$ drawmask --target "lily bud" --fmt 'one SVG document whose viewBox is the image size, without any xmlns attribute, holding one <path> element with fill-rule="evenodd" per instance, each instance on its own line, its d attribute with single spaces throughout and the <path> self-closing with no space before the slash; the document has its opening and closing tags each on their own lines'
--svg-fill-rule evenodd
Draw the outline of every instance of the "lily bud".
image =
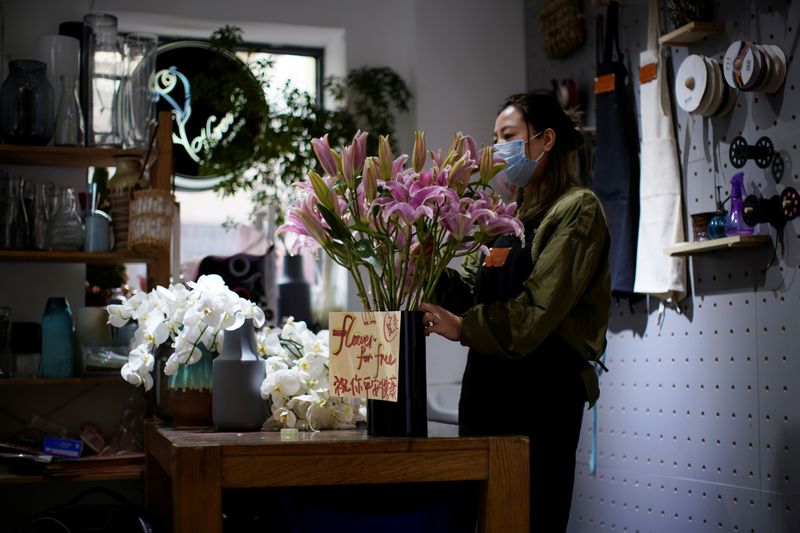
<svg viewBox="0 0 800 533">
<path fill-rule="evenodd" d="M 503 169 L 506 165 L 505 161 L 499 158 L 495 158 L 493 147 L 488 146 L 483 149 L 481 155 L 479 169 L 481 185 L 486 186 L 493 177 Z"/>
<path fill-rule="evenodd" d="M 354 175 L 354 157 L 357 150 L 354 144 L 343 148 L 342 153 L 342 173 L 348 186 L 352 186 Z"/>
<path fill-rule="evenodd" d="M 312 139 L 311 143 L 314 151 L 323 169 L 328 176 L 336 177 L 338 173 L 338 164 L 337 166 L 335 155 L 331 149 L 328 139 L 328 133 L 321 138 Z"/>
<path fill-rule="evenodd" d="M 353 139 L 352 147 L 354 151 L 353 156 L 353 172 L 357 175 L 361 173 L 366 157 L 366 146 L 368 134 L 367 132 L 362 132 L 358 130 Z"/>
<path fill-rule="evenodd" d="M 365 196 L 368 201 L 371 202 L 377 197 L 377 180 L 381 173 L 381 172 L 377 158 L 373 157 L 369 157 L 365 159 L 362 182 Z"/>
<path fill-rule="evenodd" d="M 412 155 L 412 164 L 414 172 L 420 172 L 424 166 L 426 158 L 426 152 L 425 133 L 420 131 L 415 131 L 415 142 Z"/>
<path fill-rule="evenodd" d="M 308 174 L 309 178 L 318 201 L 329 210 L 334 211 L 334 204 L 327 185 L 321 176 L 312 170 Z"/>
<path fill-rule="evenodd" d="M 381 173 L 384 180 L 390 179 L 394 158 L 388 136 L 379 136 L 379 160 Z"/>
</svg>

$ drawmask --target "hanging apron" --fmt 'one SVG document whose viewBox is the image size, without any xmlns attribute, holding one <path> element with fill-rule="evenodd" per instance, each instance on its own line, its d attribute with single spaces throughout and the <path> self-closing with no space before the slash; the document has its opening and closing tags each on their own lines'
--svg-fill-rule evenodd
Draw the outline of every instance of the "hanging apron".
<svg viewBox="0 0 800 533">
<path fill-rule="evenodd" d="M 671 303 L 680 301 L 686 294 L 686 266 L 684 257 L 672 257 L 663 252 L 665 248 L 684 240 L 680 168 L 672 119 L 672 112 L 666 73 L 657 40 L 658 30 L 658 0 L 650 0 L 647 49 L 640 53 L 640 106 L 642 143 L 641 147 L 639 239 L 636 261 L 635 292 L 650 294 Z"/>
<path fill-rule="evenodd" d="M 612 0 L 608 5 L 605 36 L 603 40 L 602 19 L 598 17 L 597 76 L 595 83 L 597 134 L 597 142 L 592 187 L 604 207 L 611 235 L 610 260 L 612 292 L 618 296 L 626 296 L 634 291 L 638 218 L 638 139 L 633 104 L 634 99 L 626 82 L 627 72 L 619 45 L 618 24 L 618 3 Z M 603 59 L 598 58 L 603 43 Z M 612 59 L 615 50 L 617 58 Z"/>
</svg>

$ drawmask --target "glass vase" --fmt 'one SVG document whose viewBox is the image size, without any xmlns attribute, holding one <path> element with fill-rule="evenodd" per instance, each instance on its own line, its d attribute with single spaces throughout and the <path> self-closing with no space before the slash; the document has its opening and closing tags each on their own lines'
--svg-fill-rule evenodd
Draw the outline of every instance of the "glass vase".
<svg viewBox="0 0 800 533">
<path fill-rule="evenodd" d="M 156 53 L 158 45 L 157 35 L 145 33 L 130 33 L 125 38 L 123 46 L 123 65 L 124 75 L 118 109 L 120 113 L 118 120 L 123 147 L 127 149 L 139 148 L 146 149 L 155 125 L 156 113 L 156 95 L 153 89 L 156 70 Z"/>
<path fill-rule="evenodd" d="M 47 302 L 41 325 L 42 335 L 41 375 L 45 378 L 67 378 L 74 376 L 74 327 L 71 310 L 66 298 L 60 297 L 50 297 Z"/>
<path fill-rule="evenodd" d="M 193 364 L 180 365 L 176 373 L 167 378 L 167 387 L 165 399 L 165 407 L 171 416 L 176 427 L 213 426 L 212 409 L 212 369 L 213 353 L 201 347 L 203 354 L 199 361 Z"/>
<path fill-rule="evenodd" d="M 54 144 L 58 146 L 83 146 L 85 137 L 83 119 L 76 84 L 76 76 L 70 75 L 61 75 L 61 92 L 55 127 Z"/>
<path fill-rule="evenodd" d="M 117 18 L 113 15 L 102 13 L 91 13 L 84 17 L 85 32 L 83 46 L 86 51 L 86 63 L 85 68 L 87 73 L 85 96 L 81 103 L 85 111 L 86 121 L 86 146 L 121 146 L 117 116 L 117 101 L 121 82 L 124 76 L 120 39 L 117 32 Z"/>
<path fill-rule="evenodd" d="M 10 71 L 0 90 L 0 135 L 6 143 L 25 145 L 46 145 L 53 136 L 54 95 L 52 87 L 46 76 L 46 64 L 35 60 L 15 60 L 9 62 Z"/>
<path fill-rule="evenodd" d="M 75 251 L 80 250 L 84 240 L 84 233 L 81 219 L 77 211 L 75 195 L 71 187 L 60 188 L 58 206 L 56 211 L 48 223 L 47 232 L 47 239 L 49 247 L 53 250 L 64 251 Z"/>
</svg>

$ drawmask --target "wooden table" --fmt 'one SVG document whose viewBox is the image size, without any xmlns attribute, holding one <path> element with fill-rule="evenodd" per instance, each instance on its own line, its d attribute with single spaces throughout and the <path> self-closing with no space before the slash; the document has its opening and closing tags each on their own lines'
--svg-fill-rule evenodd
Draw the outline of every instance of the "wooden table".
<svg viewBox="0 0 800 533">
<path fill-rule="evenodd" d="M 222 489 L 237 488 L 464 481 L 480 481 L 479 530 L 485 532 L 527 532 L 529 520 L 529 445 L 527 437 L 458 437 L 453 430 L 421 438 L 380 438 L 367 436 L 366 430 L 301 432 L 298 441 L 280 441 L 280 432 L 223 433 L 206 430 L 183 430 L 160 426 L 148 421 L 145 432 L 146 466 L 145 474 L 147 506 L 158 526 L 172 523 L 174 532 L 222 532 Z"/>
</svg>

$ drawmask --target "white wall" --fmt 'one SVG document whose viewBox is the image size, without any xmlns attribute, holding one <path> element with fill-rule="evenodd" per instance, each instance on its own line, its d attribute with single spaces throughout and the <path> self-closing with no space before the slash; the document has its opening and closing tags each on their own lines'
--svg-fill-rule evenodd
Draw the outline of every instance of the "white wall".
<svg viewBox="0 0 800 533">
<path fill-rule="evenodd" d="M 59 22 L 79 19 L 92 9 L 121 14 L 120 27 L 133 23 L 135 9 L 139 22 L 155 15 L 162 24 L 178 24 L 187 35 L 228 24 L 239 25 L 245 29 L 245 38 L 255 40 L 252 34 L 264 35 L 269 44 L 315 44 L 328 47 L 336 53 L 326 57 L 331 73 L 363 66 L 390 66 L 406 80 L 415 96 L 410 112 L 399 118 L 397 136 L 403 151 L 410 151 L 414 129 L 426 130 L 429 147 L 446 149 L 454 132 L 461 131 L 474 135 L 480 144 L 489 142 L 496 109 L 504 97 L 525 89 L 524 38 L 524 4 L 522 0 L 296 0 L 288 1 L 242 0 L 140 0 L 134 3 L 122 0 L 13 0 L 4 2 L 6 53 L 12 58 L 34 57 L 38 36 L 57 32 Z M 460 380 L 464 350 L 449 343 L 431 340 L 429 346 L 429 380 L 432 384 Z M 127 23 L 123 14 L 129 14 Z"/>
</svg>

